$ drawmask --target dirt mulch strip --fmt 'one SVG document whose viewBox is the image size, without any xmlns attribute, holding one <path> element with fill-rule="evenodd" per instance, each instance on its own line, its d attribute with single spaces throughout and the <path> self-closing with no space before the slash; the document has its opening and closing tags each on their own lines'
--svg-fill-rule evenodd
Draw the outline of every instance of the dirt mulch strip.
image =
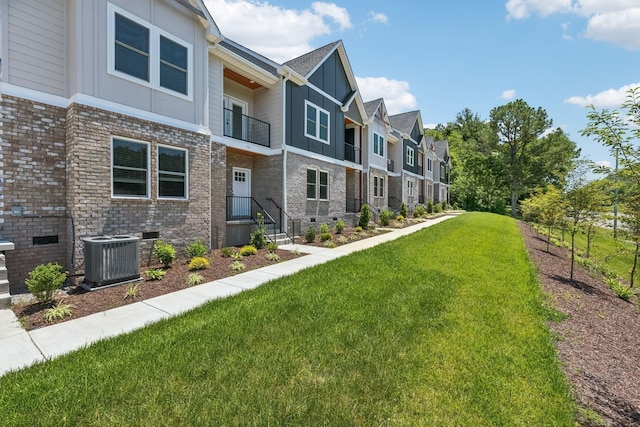
<svg viewBox="0 0 640 427">
<path fill-rule="evenodd" d="M 579 404 L 596 412 L 611 426 L 640 426 L 640 311 L 635 297 L 630 303 L 618 298 L 606 285 L 602 275 L 592 276 L 576 263 L 573 282 L 569 280 L 570 264 L 570 254 L 567 249 L 551 245 L 548 253 L 546 249 L 546 238 L 524 223 L 519 224 L 531 260 L 536 266 L 543 291 L 550 297 L 552 306 L 569 316 L 559 323 L 553 322 L 549 325 L 553 333 L 557 334 L 556 346 L 566 374 L 573 388 L 575 396 Z M 583 420 L 584 425 L 595 425 L 587 421 Z"/>
</svg>

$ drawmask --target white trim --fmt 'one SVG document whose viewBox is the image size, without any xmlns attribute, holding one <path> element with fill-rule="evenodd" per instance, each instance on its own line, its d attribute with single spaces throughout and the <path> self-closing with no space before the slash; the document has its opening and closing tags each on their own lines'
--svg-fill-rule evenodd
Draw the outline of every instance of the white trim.
<svg viewBox="0 0 640 427">
<path fill-rule="evenodd" d="M 316 172 L 315 189 L 315 198 L 308 198 L 308 190 L 307 186 L 310 184 L 306 175 L 306 183 L 307 200 L 324 201 L 322 202 L 330 201 L 331 190 L 331 172 L 316 166 L 306 166 L 306 173 L 307 175 L 309 170 L 312 170 Z M 320 195 L 321 179 L 320 177 L 323 173 L 327 175 L 327 182 L 326 186 L 327 190 L 327 198 L 321 198 Z"/>
<path fill-rule="evenodd" d="M 236 171 L 245 173 L 245 176 L 248 189 L 248 195 L 244 196 L 238 196 L 239 197 L 252 197 L 252 184 L 251 180 L 252 170 L 248 168 L 238 167 L 233 166 L 232 169 L 231 181 L 232 183 L 232 195 L 237 196 L 236 194 L 233 194 L 233 188 L 235 180 L 235 173 Z"/>
<path fill-rule="evenodd" d="M 331 114 L 326 110 L 309 101 L 308 99 L 305 99 L 304 118 L 304 136 L 318 141 L 328 145 L 332 144 L 331 143 Z M 316 110 L 315 129 L 316 135 L 312 135 L 308 133 L 307 122 L 307 110 L 310 106 Z M 327 114 L 327 139 L 325 140 L 320 137 L 320 119 L 321 113 Z"/>
<path fill-rule="evenodd" d="M 157 162 L 157 169 L 156 173 L 157 185 L 157 196 L 158 200 L 189 200 L 189 150 L 184 148 L 163 144 L 157 144 L 156 150 Z M 185 170 L 184 179 L 185 177 L 184 186 L 185 186 L 184 191 L 185 194 L 184 197 L 170 196 L 160 196 L 160 175 L 161 171 L 160 166 L 160 157 L 159 150 L 161 147 L 177 151 L 183 151 L 185 154 Z M 175 174 L 167 171 L 164 171 L 164 173 Z"/>
<path fill-rule="evenodd" d="M 343 106 L 343 103 L 332 96 L 328 94 L 316 86 L 310 83 L 307 83 L 306 86 L 312 89 L 318 93 L 319 94 L 341 107 Z"/>
<path fill-rule="evenodd" d="M 193 78 L 194 72 L 193 49 L 193 45 L 180 38 L 113 4 L 108 1 L 107 6 L 107 73 L 114 76 L 181 98 L 189 101 L 193 101 Z M 150 41 L 149 52 L 149 81 L 140 79 L 115 69 L 115 15 L 116 13 L 148 29 Z M 187 49 L 187 94 L 183 94 L 179 92 L 166 88 L 160 85 L 160 37 L 162 36 L 178 44 Z"/>
<path fill-rule="evenodd" d="M 36 102 L 42 103 L 56 107 L 63 108 L 67 108 L 71 103 L 69 99 L 65 97 L 54 95 L 48 93 L 6 83 L 0 82 L 0 94 L 21 98 Z"/>
<path fill-rule="evenodd" d="M 369 169 L 375 169 L 381 171 L 383 171 L 389 173 L 387 166 L 383 166 L 377 165 L 372 163 L 372 164 L 369 165 Z"/>
<path fill-rule="evenodd" d="M 407 145 L 407 148 L 405 152 L 405 163 L 409 166 L 415 166 L 415 150 L 414 148 Z M 409 153 L 411 153 L 411 163 L 409 163 Z"/>
<path fill-rule="evenodd" d="M 424 180 L 426 178 L 418 174 L 414 173 L 410 171 L 403 170 L 403 173 L 407 174 L 407 175 L 415 178 L 420 180 Z"/>
<path fill-rule="evenodd" d="M 386 158 L 385 154 L 386 152 L 386 147 L 385 140 L 386 138 L 377 132 L 373 131 L 373 149 L 372 151 L 374 156 L 381 158 Z M 384 154 L 380 154 L 376 153 L 376 136 L 378 136 L 378 140 L 382 139 L 382 153 Z"/>
<path fill-rule="evenodd" d="M 263 147 L 263 146 L 245 141 L 243 141 L 233 138 L 219 135 L 215 135 L 211 137 L 211 141 L 233 148 L 240 150 L 263 155 L 268 156 L 278 155 L 283 152 L 281 148 L 273 148 Z"/>
<path fill-rule="evenodd" d="M 151 200 L 151 181 L 151 143 L 148 142 L 125 137 L 121 137 L 116 135 L 111 135 L 110 140 L 110 184 L 111 198 L 116 199 L 126 199 L 147 200 Z M 145 196 L 117 195 L 114 194 L 113 170 L 114 168 L 114 154 L 113 145 L 114 139 L 131 142 L 147 146 L 146 194 Z"/>
<path fill-rule="evenodd" d="M 364 171 L 362 165 L 358 164 L 335 159 L 334 158 L 319 154 L 306 150 L 291 146 L 287 146 L 286 151 L 290 153 L 317 160 L 330 164 L 346 167 L 360 171 Z"/>
</svg>

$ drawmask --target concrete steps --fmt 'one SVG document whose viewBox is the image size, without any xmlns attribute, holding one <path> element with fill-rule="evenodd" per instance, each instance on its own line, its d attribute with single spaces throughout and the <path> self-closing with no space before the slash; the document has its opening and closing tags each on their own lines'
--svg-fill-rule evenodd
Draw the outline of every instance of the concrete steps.
<svg viewBox="0 0 640 427">
<path fill-rule="evenodd" d="M 5 256 L 2 254 L 0 254 L 0 309 L 6 309 L 10 308 L 11 304 L 11 298 L 9 288 L 9 282 L 7 279 L 7 271 L 5 261 Z"/>
</svg>

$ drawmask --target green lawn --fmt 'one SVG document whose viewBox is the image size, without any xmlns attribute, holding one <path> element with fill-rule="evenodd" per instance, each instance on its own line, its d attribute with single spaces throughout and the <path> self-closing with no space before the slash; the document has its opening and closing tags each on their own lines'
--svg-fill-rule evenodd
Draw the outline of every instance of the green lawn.
<svg viewBox="0 0 640 427">
<path fill-rule="evenodd" d="M 229 299 L 210 303 L 192 312 L 130 334 L 102 342 L 76 353 L 0 378 L 0 425 L 153 425 L 297 425 L 518 426 L 573 426 L 575 405 L 556 358 L 534 269 L 528 260 L 516 223 L 510 218 L 488 214 L 466 214 L 403 238 L 270 283 Z"/>
</svg>

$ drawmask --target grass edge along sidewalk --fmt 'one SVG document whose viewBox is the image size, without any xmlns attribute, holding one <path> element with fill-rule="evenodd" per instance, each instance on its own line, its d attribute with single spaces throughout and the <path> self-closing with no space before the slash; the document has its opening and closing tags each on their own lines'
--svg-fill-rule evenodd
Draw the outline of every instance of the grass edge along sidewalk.
<svg viewBox="0 0 640 427">
<path fill-rule="evenodd" d="M 515 221 L 492 214 L 465 214 L 398 240 L 343 257 L 224 300 L 214 301 L 186 314 L 119 337 L 96 343 L 91 347 L 0 378 L 0 425 L 227 425 L 250 424 L 337 425 L 573 425 L 575 405 L 567 382 L 560 369 L 546 323 L 546 312 L 533 266 L 529 262 Z"/>
</svg>

